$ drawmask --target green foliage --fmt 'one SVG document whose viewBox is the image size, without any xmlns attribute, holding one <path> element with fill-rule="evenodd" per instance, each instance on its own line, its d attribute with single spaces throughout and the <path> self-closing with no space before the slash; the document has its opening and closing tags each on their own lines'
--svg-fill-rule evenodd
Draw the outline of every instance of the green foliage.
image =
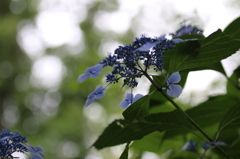
<svg viewBox="0 0 240 159">
<path fill-rule="evenodd" d="M 179 71 L 181 76 L 180 86 L 184 87 L 191 71 L 207 70 L 211 69 L 219 72 L 226 76 L 226 94 L 210 96 L 201 103 L 192 107 L 185 103 L 171 98 L 164 94 L 165 90 L 159 91 L 152 83 L 149 89 L 149 93 L 122 112 L 124 119 L 116 119 L 102 131 L 106 123 L 114 117 L 121 115 L 122 110 L 116 106 L 123 97 L 119 87 L 114 86 L 106 91 L 107 100 L 101 100 L 90 108 L 82 109 L 88 94 L 95 88 L 96 84 L 102 82 L 103 73 L 99 79 L 91 79 L 82 84 L 76 83 L 77 75 L 83 72 L 87 67 L 92 66 L 102 59 L 99 53 L 102 41 L 112 41 L 117 40 L 122 43 L 130 43 L 131 39 L 135 36 L 133 30 L 134 26 L 124 33 L 117 35 L 110 31 L 100 31 L 96 29 L 95 20 L 102 8 L 112 13 L 120 7 L 117 1 L 108 1 L 107 7 L 105 1 L 89 2 L 87 7 L 86 16 L 79 25 L 83 36 L 84 47 L 80 54 L 71 55 L 65 45 L 55 49 L 43 44 L 41 52 L 45 52 L 41 56 L 49 55 L 58 57 L 66 69 L 61 84 L 53 89 L 48 89 L 38 86 L 32 77 L 32 67 L 37 59 L 29 57 L 22 48 L 19 36 L 22 27 L 26 27 L 30 31 L 36 31 L 36 23 L 38 15 L 37 5 L 31 1 L 26 1 L 26 9 L 20 14 L 12 14 L 10 8 L 12 1 L 1 1 L 0 10 L 1 14 L 0 37 L 1 58 L 0 63 L 0 111 L 1 121 L 0 128 L 15 130 L 27 136 L 30 144 L 35 146 L 39 145 L 45 149 L 44 158 L 67 158 L 63 154 L 63 148 L 77 148 L 76 158 L 84 158 L 91 141 L 98 134 L 102 133 L 93 144 L 95 148 L 100 149 L 121 144 L 127 144 L 119 159 L 125 159 L 129 158 L 128 150 L 142 154 L 146 151 L 153 152 L 163 158 L 174 159 L 199 158 L 195 153 L 180 150 L 187 141 L 192 140 L 199 143 L 198 150 L 202 152 L 201 143 L 206 142 L 211 142 L 200 130 L 204 131 L 210 139 L 225 142 L 228 146 L 221 146 L 222 152 L 215 148 L 208 150 L 204 158 L 227 158 L 224 153 L 234 159 L 238 159 L 240 155 L 239 149 L 240 145 L 239 123 L 240 119 L 240 92 L 240 66 L 236 68 L 231 76 L 227 77 L 222 65 L 221 61 L 237 52 L 240 47 L 240 17 L 231 22 L 223 31 L 219 30 L 206 37 L 202 35 L 184 35 L 177 38 L 188 39 L 188 41 L 176 44 L 176 47 L 165 52 L 164 59 L 163 73 L 167 76 L 174 72 Z M 166 87 L 166 79 L 162 74 L 150 77 L 159 88 Z M 46 103 L 55 103 L 57 108 L 46 107 Z M 14 114 L 16 122 L 7 121 Z M 107 158 L 115 158 L 109 155 L 111 151 L 106 150 Z M 54 100 L 56 95 L 58 101 Z M 100 104 L 105 106 L 100 108 Z M 195 125 L 190 119 L 194 121 Z"/>
<path fill-rule="evenodd" d="M 93 145 L 95 148 L 100 149 L 111 146 L 115 146 L 121 144 L 128 143 L 120 158 L 127 158 L 127 153 L 129 149 L 129 143 L 132 142 L 130 148 L 140 151 L 150 151 L 160 155 L 172 149 L 167 158 L 193 158 L 199 156 L 202 158 L 207 157 L 216 157 L 220 158 L 224 157 L 228 158 L 232 157 L 236 158 L 239 154 L 236 149 L 239 144 L 239 140 L 234 141 L 234 138 L 239 138 L 238 130 L 240 121 L 239 90 L 239 68 L 236 69 L 230 78 L 228 78 L 220 61 L 230 56 L 240 49 L 239 31 L 239 17 L 222 32 L 220 29 L 208 36 L 209 37 L 187 35 L 181 36 L 182 39 L 192 39 L 187 41 L 176 44 L 174 48 L 169 50 L 165 53 L 164 66 L 164 71 L 167 72 L 167 76 L 176 71 L 180 71 L 181 77 L 180 85 L 184 87 L 189 73 L 193 71 L 210 69 L 220 72 L 228 79 L 227 84 L 227 94 L 212 96 L 205 101 L 196 106 L 187 109 L 180 106 L 173 100 L 164 93 L 164 87 L 166 87 L 166 77 L 162 75 L 156 75 L 152 76 L 152 83 L 149 90 L 149 94 L 143 97 L 126 109 L 123 113 L 124 119 L 116 120 L 109 124 Z M 223 147 L 223 149 L 216 148 L 212 150 L 206 150 L 212 153 L 195 154 L 186 151 L 178 152 L 187 140 L 194 140 L 200 143 L 197 150 L 201 151 L 201 144 L 205 142 L 213 142 L 214 140 L 232 144 L 230 148 Z"/>
<path fill-rule="evenodd" d="M 240 17 L 239 17 L 236 19 L 225 28 L 224 33 L 229 35 L 233 38 L 238 39 L 240 39 L 240 28 L 238 27 L 240 24 Z"/>
<path fill-rule="evenodd" d="M 123 113 L 124 118 L 127 120 L 142 119 L 142 118 L 147 116 L 149 111 L 149 105 L 150 97 L 151 96 L 147 95 L 143 97 L 138 100 L 125 110 Z"/>
<path fill-rule="evenodd" d="M 233 54 L 237 51 L 239 50 L 240 44 L 239 40 L 230 37 L 224 33 L 219 29 L 204 39 L 198 40 L 187 41 L 187 42 L 177 44 L 175 48 L 170 50 L 166 52 L 165 59 L 170 62 L 169 63 L 165 65 L 165 69 L 167 69 L 170 73 L 187 69 L 204 66 L 216 63 L 225 58 Z"/>
<path fill-rule="evenodd" d="M 131 143 L 128 143 L 125 148 L 119 159 L 128 159 L 128 155 L 129 145 Z"/>
<path fill-rule="evenodd" d="M 183 128 L 189 130 L 193 129 L 191 124 L 181 111 L 177 110 L 171 112 L 161 113 L 152 114 L 146 117 L 141 120 L 137 120 L 130 122 L 126 120 L 116 120 L 111 123 L 104 131 L 97 141 L 93 144 L 97 149 L 101 149 L 106 147 L 118 145 L 124 143 L 130 142 L 131 141 L 140 139 L 146 135 L 147 135 L 155 131 L 163 131 L 171 129 L 179 128 Z"/>
<path fill-rule="evenodd" d="M 235 123 L 236 124 L 240 122 L 240 106 L 238 102 L 237 104 L 236 104 L 230 108 L 229 109 L 226 114 L 225 114 L 223 118 L 220 122 L 218 128 L 218 133 L 219 133 L 226 127 L 232 123 Z"/>
</svg>

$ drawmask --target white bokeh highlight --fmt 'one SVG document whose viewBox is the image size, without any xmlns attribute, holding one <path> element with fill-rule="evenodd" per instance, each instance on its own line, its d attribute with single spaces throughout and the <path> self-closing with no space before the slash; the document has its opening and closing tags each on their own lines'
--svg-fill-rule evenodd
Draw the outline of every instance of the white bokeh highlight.
<svg viewBox="0 0 240 159">
<path fill-rule="evenodd" d="M 58 57 L 54 56 L 45 56 L 35 61 L 32 68 L 32 78 L 31 80 L 32 84 L 36 86 L 36 85 L 47 89 L 53 89 L 59 86 L 60 83 L 65 72 L 65 68 L 62 63 L 62 62 Z"/>
</svg>

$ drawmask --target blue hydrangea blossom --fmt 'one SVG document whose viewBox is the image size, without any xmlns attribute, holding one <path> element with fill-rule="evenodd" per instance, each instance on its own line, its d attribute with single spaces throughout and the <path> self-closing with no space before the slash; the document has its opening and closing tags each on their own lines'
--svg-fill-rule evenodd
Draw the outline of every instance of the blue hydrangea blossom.
<svg viewBox="0 0 240 159">
<path fill-rule="evenodd" d="M 151 38 L 143 35 L 139 38 L 136 38 L 134 42 L 130 45 L 120 46 L 114 51 L 114 54 L 110 55 L 102 60 L 100 63 L 104 65 L 104 67 L 109 66 L 113 68 L 112 72 L 106 76 L 106 81 L 110 83 L 116 83 L 119 79 L 123 78 L 125 84 L 132 88 L 137 87 L 138 83 L 136 78 L 140 78 L 146 73 L 148 69 L 152 68 L 156 71 L 162 71 L 164 63 L 163 60 L 165 51 L 174 47 L 174 42 L 163 37 L 157 38 Z"/>
<path fill-rule="evenodd" d="M 144 96 L 140 94 L 136 94 L 135 96 L 131 93 L 127 93 L 124 100 L 121 102 L 119 106 L 123 109 L 126 109 L 127 108 L 135 102 L 142 97 Z"/>
<path fill-rule="evenodd" d="M 35 149 L 40 151 L 43 152 L 43 149 L 38 146 L 39 147 L 34 148 L 33 146 L 26 144 L 27 142 L 26 137 L 21 135 L 22 134 L 16 133 L 18 132 L 13 133 L 8 130 L 4 130 L 0 132 L 0 158 L 13 158 L 12 154 L 15 152 L 20 152 L 29 155 L 26 153 L 31 152 L 31 149 Z M 42 154 L 37 158 L 42 159 L 43 157 L 43 156 Z M 36 156 L 36 152 L 35 152 L 33 157 Z M 31 159 L 33 159 L 32 157 Z M 39 158 L 40 157 L 42 158 Z"/>
<path fill-rule="evenodd" d="M 203 34 L 203 30 L 202 30 L 197 27 L 190 25 L 184 25 L 179 29 L 178 29 L 174 35 L 176 37 L 184 35 L 189 35 L 194 34 L 201 35 Z"/>
<path fill-rule="evenodd" d="M 95 92 L 93 92 L 90 94 L 89 94 L 87 99 L 85 105 L 86 106 L 90 105 L 94 100 L 95 102 L 95 99 L 98 99 L 103 97 L 104 96 L 104 92 L 105 88 L 102 87 L 104 86 L 100 86 L 93 91 Z"/>
<path fill-rule="evenodd" d="M 189 142 L 186 142 L 184 146 L 183 146 L 181 150 L 189 151 L 192 152 L 196 153 L 197 151 L 197 147 L 198 143 L 191 141 L 187 141 Z"/>
<path fill-rule="evenodd" d="M 99 76 L 100 74 L 101 69 L 102 71 L 103 65 L 101 64 L 97 64 L 97 65 L 87 68 L 84 74 L 79 75 L 78 80 L 78 82 L 82 82 L 86 80 L 86 79 L 90 77 L 90 78 L 94 78 Z"/>
<path fill-rule="evenodd" d="M 168 79 L 167 82 L 168 89 L 167 87 L 167 94 L 172 97 L 178 97 L 182 92 L 182 87 L 180 85 L 176 85 L 173 83 L 177 83 L 180 82 L 181 78 L 180 74 L 178 73 L 180 72 L 176 72 L 172 74 L 171 75 Z"/>
</svg>

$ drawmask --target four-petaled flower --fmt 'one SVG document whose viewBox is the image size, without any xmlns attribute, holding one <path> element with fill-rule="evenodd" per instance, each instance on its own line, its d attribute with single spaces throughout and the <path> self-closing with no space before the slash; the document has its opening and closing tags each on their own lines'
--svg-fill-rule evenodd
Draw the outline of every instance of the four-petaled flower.
<svg viewBox="0 0 240 159">
<path fill-rule="evenodd" d="M 180 72 L 176 72 L 174 73 L 168 78 L 167 83 L 168 88 L 167 89 L 167 94 L 172 97 L 178 97 L 182 92 L 182 87 L 180 85 L 176 85 L 172 83 L 176 83 L 180 82 L 181 78 L 180 74 L 178 73 Z"/>
<path fill-rule="evenodd" d="M 104 86 L 100 86 L 93 91 L 95 92 L 93 92 L 90 94 L 89 94 L 85 104 L 85 107 L 89 105 L 96 99 L 102 98 L 104 96 L 104 92 L 105 88 L 102 87 Z"/>
<path fill-rule="evenodd" d="M 87 68 L 84 74 L 79 75 L 78 80 L 78 82 L 82 82 L 86 80 L 86 79 L 90 77 L 93 78 L 98 77 L 100 74 L 101 69 L 102 71 L 103 65 L 101 64 L 97 64 L 97 65 Z"/>
<path fill-rule="evenodd" d="M 135 97 L 134 97 L 132 93 L 127 93 L 124 100 L 121 102 L 119 106 L 123 109 L 126 109 L 127 108 L 135 102 L 142 97 L 144 96 L 140 94 L 136 94 Z"/>
</svg>

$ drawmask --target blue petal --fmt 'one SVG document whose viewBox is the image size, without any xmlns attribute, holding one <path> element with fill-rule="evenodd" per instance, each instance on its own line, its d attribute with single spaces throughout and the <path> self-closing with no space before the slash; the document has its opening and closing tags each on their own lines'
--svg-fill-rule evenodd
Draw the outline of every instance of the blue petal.
<svg viewBox="0 0 240 159">
<path fill-rule="evenodd" d="M 91 78 L 94 78 L 99 76 L 100 74 L 100 72 L 92 72 L 90 75 Z"/>
<path fill-rule="evenodd" d="M 100 71 L 101 71 L 103 67 L 103 64 L 97 64 L 97 65 L 87 68 L 84 74 L 81 74 L 78 78 L 78 82 L 82 82 L 86 80 L 86 79 L 90 77 L 93 78 L 98 77 L 100 74 L 99 70 Z"/>
<path fill-rule="evenodd" d="M 131 93 L 127 93 L 125 97 L 125 100 L 128 100 L 130 102 L 128 103 L 132 103 L 133 99 L 133 94 Z"/>
<path fill-rule="evenodd" d="M 132 102 L 131 102 L 133 99 L 133 94 L 131 93 L 127 93 L 124 100 L 121 102 L 119 106 L 123 109 L 125 109 L 130 106 Z"/>
<path fill-rule="evenodd" d="M 104 92 L 105 88 L 102 87 L 104 86 L 100 86 L 94 90 L 94 94 L 96 99 L 102 98 L 104 96 Z"/>
<path fill-rule="evenodd" d="M 91 94 L 89 94 L 85 104 L 85 107 L 91 104 L 95 99 L 95 96 L 93 91 Z"/>
<path fill-rule="evenodd" d="M 141 94 L 136 94 L 134 98 L 133 103 L 140 99 L 140 98 L 144 96 Z"/>
<path fill-rule="evenodd" d="M 167 90 L 167 94 L 172 97 L 178 97 L 182 92 L 182 87 L 179 85 L 177 85 L 171 84 Z"/>
<path fill-rule="evenodd" d="M 98 72 L 102 70 L 103 66 L 103 64 L 98 64 L 92 67 L 94 69 L 92 70 Z"/>
<path fill-rule="evenodd" d="M 201 145 L 204 150 L 207 150 L 211 148 L 211 145 L 207 142 L 205 142 Z"/>
<path fill-rule="evenodd" d="M 183 41 L 186 41 L 179 38 L 175 38 L 177 39 L 173 39 L 171 40 L 175 43 L 185 42 Z"/>
<path fill-rule="evenodd" d="M 86 80 L 86 79 L 90 77 L 90 74 L 89 73 L 85 74 L 86 73 L 82 74 L 78 77 L 78 82 L 82 82 Z"/>
<path fill-rule="evenodd" d="M 218 146 L 227 146 L 229 145 L 221 141 L 214 141 L 210 143 L 212 144 L 211 145 L 215 147 Z"/>
<path fill-rule="evenodd" d="M 158 42 L 159 41 L 152 43 L 150 43 L 148 42 L 143 45 L 136 50 L 136 51 L 140 50 L 138 51 L 148 51 L 152 49 Z"/>
<path fill-rule="evenodd" d="M 184 150 L 192 152 L 196 152 L 197 150 L 197 143 L 191 141 L 187 141 L 189 142 L 186 142 L 184 146 L 183 146 L 181 150 Z"/>
<path fill-rule="evenodd" d="M 127 109 L 125 108 L 129 107 L 130 104 L 129 101 L 128 101 L 124 99 L 119 105 L 122 109 Z"/>
<path fill-rule="evenodd" d="M 181 78 L 180 74 L 178 73 L 180 72 L 176 72 L 172 74 L 171 75 L 168 79 L 168 81 L 171 85 L 171 83 L 176 83 L 180 82 Z"/>
</svg>

